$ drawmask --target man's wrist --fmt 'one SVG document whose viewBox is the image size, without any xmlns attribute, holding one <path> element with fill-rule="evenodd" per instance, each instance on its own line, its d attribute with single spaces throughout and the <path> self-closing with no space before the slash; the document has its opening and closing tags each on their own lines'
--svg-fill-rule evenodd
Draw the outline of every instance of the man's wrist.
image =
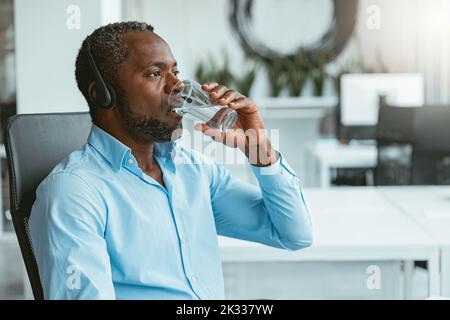
<svg viewBox="0 0 450 320">
<path fill-rule="evenodd" d="M 272 149 L 270 152 L 270 154 L 262 159 L 257 158 L 259 159 L 258 160 L 255 164 L 251 164 L 257 167 L 266 167 L 270 166 L 275 163 L 276 163 L 279 158 L 279 156 L 278 152 Z"/>
<path fill-rule="evenodd" d="M 279 180 L 279 174 L 282 170 L 282 166 L 281 162 L 283 161 L 281 153 L 274 151 L 277 155 L 277 160 L 273 163 L 269 165 L 261 166 L 251 165 L 251 168 L 256 177 L 258 181 L 266 182 L 270 180 L 270 184 L 274 183 L 273 182 L 272 179 Z M 268 179 L 267 176 L 271 176 Z"/>
<path fill-rule="evenodd" d="M 270 140 L 267 136 L 266 129 L 248 129 L 245 134 L 245 139 L 241 142 L 245 142 L 239 146 L 238 146 L 247 158 L 250 164 L 254 166 L 261 167 L 267 167 L 271 165 L 276 162 L 278 158 L 278 154 L 273 148 Z"/>
<path fill-rule="evenodd" d="M 250 164 L 257 167 L 266 167 L 270 166 L 275 163 L 276 163 L 279 158 L 279 152 L 275 151 L 271 146 L 270 149 L 259 147 L 255 147 L 250 150 L 246 150 L 245 154 Z"/>
</svg>

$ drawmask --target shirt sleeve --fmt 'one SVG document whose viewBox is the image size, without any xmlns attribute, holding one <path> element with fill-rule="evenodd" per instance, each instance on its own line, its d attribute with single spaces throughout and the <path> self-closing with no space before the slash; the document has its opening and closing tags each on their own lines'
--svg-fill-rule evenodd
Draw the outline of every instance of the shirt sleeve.
<svg viewBox="0 0 450 320">
<path fill-rule="evenodd" d="M 211 192 L 212 206 L 218 234 L 224 236 L 257 242 L 271 246 L 291 250 L 297 250 L 310 246 L 312 242 L 312 224 L 310 214 L 301 189 L 299 180 L 295 173 L 279 152 L 279 157 L 275 163 L 267 167 L 250 166 L 259 184 L 259 188 L 253 185 L 234 178 L 229 171 L 221 165 L 212 165 Z"/>
<path fill-rule="evenodd" d="M 88 185 L 82 178 L 72 173 L 63 172 L 53 174 L 45 179 L 37 189 L 36 200 L 33 206 L 30 218 L 30 230 L 33 248 L 37 262 L 45 299 L 115 299 L 115 293 L 112 281 L 110 262 L 104 237 L 104 233 L 106 221 L 106 208 L 99 193 Z"/>
</svg>

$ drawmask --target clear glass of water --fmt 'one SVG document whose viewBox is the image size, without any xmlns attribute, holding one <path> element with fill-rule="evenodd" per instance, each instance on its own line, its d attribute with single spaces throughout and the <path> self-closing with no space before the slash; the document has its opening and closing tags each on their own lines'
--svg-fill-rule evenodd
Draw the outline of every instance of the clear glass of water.
<svg viewBox="0 0 450 320">
<path fill-rule="evenodd" d="M 217 129 L 224 132 L 234 127 L 237 119 L 237 112 L 229 107 L 218 105 L 216 101 L 210 98 L 208 92 L 204 91 L 199 83 L 193 80 L 183 80 L 175 86 L 170 95 L 169 99 L 169 103 L 173 110 L 180 115 L 185 116 L 190 119 L 194 120 L 198 120 L 208 125 L 209 127 Z"/>
</svg>

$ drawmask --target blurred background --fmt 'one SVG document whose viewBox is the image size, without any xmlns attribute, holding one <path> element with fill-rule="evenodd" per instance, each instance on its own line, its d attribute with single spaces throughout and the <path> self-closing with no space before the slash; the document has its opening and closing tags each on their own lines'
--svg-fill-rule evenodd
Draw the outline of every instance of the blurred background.
<svg viewBox="0 0 450 320">
<path fill-rule="evenodd" d="M 75 57 L 83 39 L 97 27 L 115 21 L 138 20 L 152 24 L 156 32 L 168 42 L 178 63 L 183 78 L 204 82 L 215 81 L 236 89 L 255 100 L 278 148 L 299 176 L 314 220 L 315 240 L 313 247 L 297 252 L 285 252 L 239 241 L 220 238 L 227 299 L 424 299 L 431 296 L 450 296 L 450 187 L 450 133 L 450 0 L 171 0 L 0 0 L 0 124 L 3 129 L 9 116 L 20 113 L 87 111 L 87 106 L 76 85 L 74 74 Z M 2 136 L 1 155 L 0 299 L 32 299 L 9 212 L 9 183 Z M 224 163 L 240 179 L 256 183 L 246 162 Z M 192 124 L 186 119 L 185 127 L 192 131 Z M 39 158 L 39 145 L 35 152 Z"/>
</svg>

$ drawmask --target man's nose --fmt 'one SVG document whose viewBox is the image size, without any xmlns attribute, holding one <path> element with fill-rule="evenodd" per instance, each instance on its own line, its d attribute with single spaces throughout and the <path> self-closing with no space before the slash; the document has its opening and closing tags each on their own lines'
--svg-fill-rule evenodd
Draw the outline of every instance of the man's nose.
<svg viewBox="0 0 450 320">
<path fill-rule="evenodd" d="M 178 79 L 179 78 L 174 77 L 174 79 L 169 80 L 167 86 L 166 84 L 166 88 L 169 94 L 173 92 L 177 94 L 181 93 L 184 90 L 185 86 L 182 80 Z"/>
</svg>

